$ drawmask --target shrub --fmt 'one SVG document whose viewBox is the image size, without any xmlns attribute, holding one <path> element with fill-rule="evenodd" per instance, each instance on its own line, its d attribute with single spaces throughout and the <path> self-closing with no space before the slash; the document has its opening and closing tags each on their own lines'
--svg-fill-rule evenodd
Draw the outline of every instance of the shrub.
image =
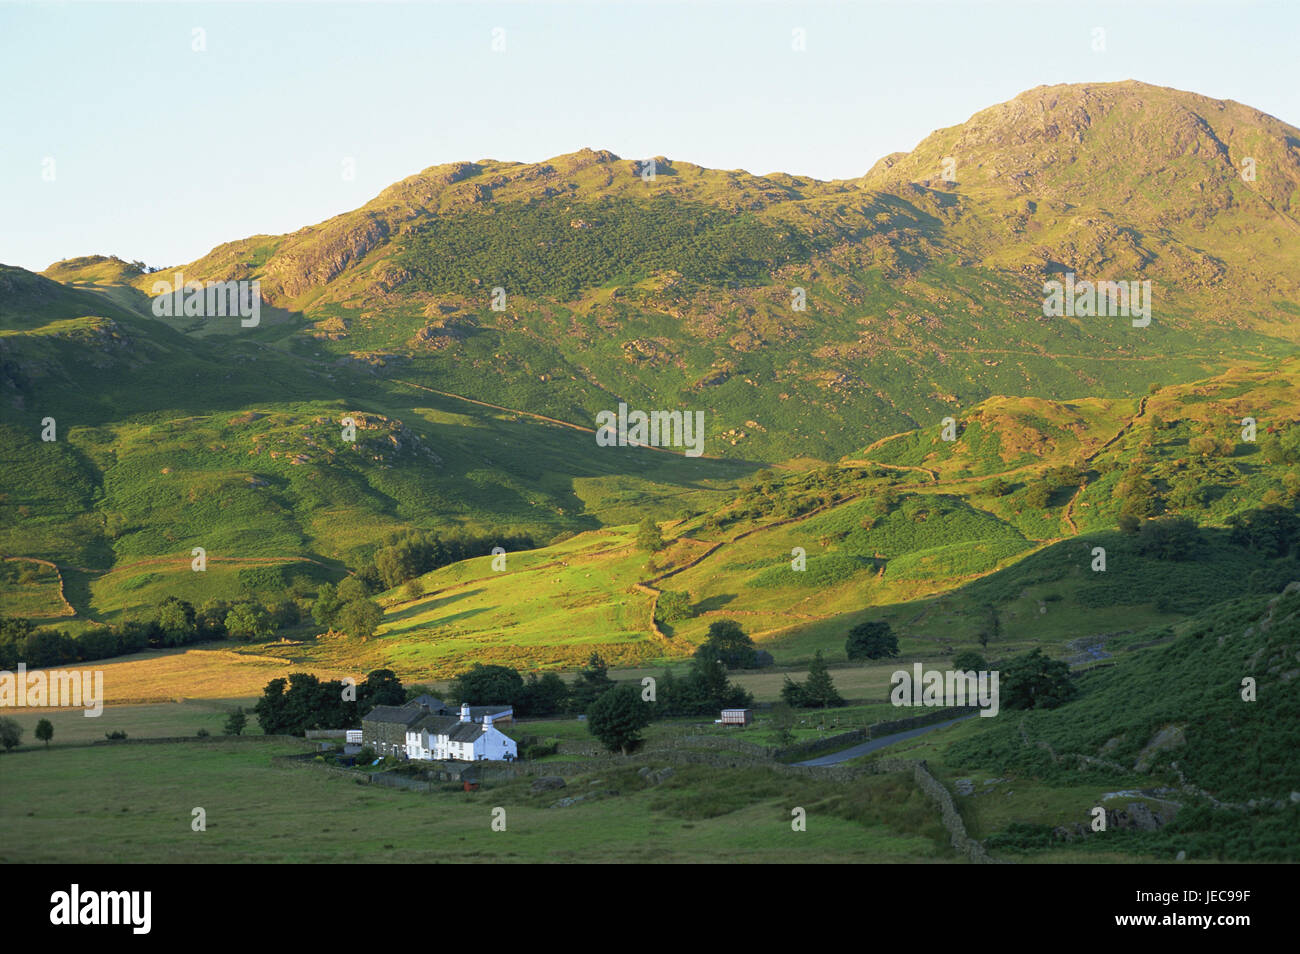
<svg viewBox="0 0 1300 954">
<path fill-rule="evenodd" d="M 883 620 L 874 620 L 855 625 L 849 632 L 845 647 L 849 659 L 876 659 L 897 656 L 899 652 L 898 639 L 892 632 L 890 624 Z"/>
</svg>

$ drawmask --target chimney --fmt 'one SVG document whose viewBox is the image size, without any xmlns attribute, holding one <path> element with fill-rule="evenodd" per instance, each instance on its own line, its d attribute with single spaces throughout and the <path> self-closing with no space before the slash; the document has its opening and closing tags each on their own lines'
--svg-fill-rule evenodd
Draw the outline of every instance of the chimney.
<svg viewBox="0 0 1300 954">
<path fill-rule="evenodd" d="M 460 721 L 464 723 L 472 722 L 471 717 L 470 708 L 469 704 L 462 704 L 460 712 Z"/>
<path fill-rule="evenodd" d="M 483 721 L 483 727 L 485 731 L 492 727 L 493 720 L 493 716 L 489 715 L 485 715 Z"/>
</svg>

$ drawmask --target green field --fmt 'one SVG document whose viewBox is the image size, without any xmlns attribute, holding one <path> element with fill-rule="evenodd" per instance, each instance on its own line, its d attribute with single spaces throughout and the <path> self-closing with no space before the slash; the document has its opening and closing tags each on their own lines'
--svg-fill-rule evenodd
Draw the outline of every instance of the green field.
<svg viewBox="0 0 1300 954">
<path fill-rule="evenodd" d="M 270 756 L 303 750 L 291 744 L 222 742 L 67 749 L 0 757 L 5 792 L 0 817 L 7 836 L 0 854 L 3 862 L 149 862 L 153 863 L 346 862 L 850 862 L 955 861 L 934 809 L 906 777 L 880 776 L 849 786 L 780 778 L 762 769 L 719 772 L 703 767 L 681 768 L 661 786 L 648 787 L 637 777 L 634 765 L 570 779 L 566 792 L 531 793 L 529 780 L 495 784 L 474 793 L 453 792 L 427 795 L 356 784 L 305 769 L 272 767 Z M 548 808 L 561 795 L 596 789 L 620 793 L 566 808 Z M 791 808 L 807 810 L 807 831 L 791 831 Z M 207 832 L 191 831 L 192 809 L 206 810 Z M 506 831 L 493 831 L 493 808 L 506 809 Z"/>
</svg>

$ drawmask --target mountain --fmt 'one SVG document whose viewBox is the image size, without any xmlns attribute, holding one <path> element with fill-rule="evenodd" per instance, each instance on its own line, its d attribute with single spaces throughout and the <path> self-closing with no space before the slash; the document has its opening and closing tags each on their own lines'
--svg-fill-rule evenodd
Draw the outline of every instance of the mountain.
<svg viewBox="0 0 1300 954">
<path fill-rule="evenodd" d="M 234 556 L 356 564 L 388 533 L 449 526 L 550 539 L 557 533 L 727 509 L 744 479 L 767 464 L 794 471 L 866 457 L 884 470 L 959 483 L 1094 453 L 1146 392 L 1228 373 L 1270 375 L 1297 345 L 1300 131 L 1243 105 L 1128 81 L 1038 88 L 928 137 L 911 153 L 886 157 L 858 179 L 832 181 L 707 169 L 668 157 L 634 160 L 590 148 L 534 165 L 482 159 L 433 167 L 394 184 L 361 208 L 284 236 L 256 236 L 218 246 L 199 260 L 159 271 L 100 254 L 56 263 L 42 275 L 0 266 L 0 400 L 9 412 L 0 536 L 8 553 L 66 562 L 97 574 L 204 545 Z M 596 446 L 595 418 L 625 401 L 633 408 L 703 411 L 705 457 Z M 187 281 L 259 280 L 265 301 L 260 322 L 154 315 L 150 293 L 180 271 Z M 1045 282 L 1150 281 L 1151 321 L 1045 313 Z M 173 582 L 145 570 L 85 583 L 81 609 L 145 606 Z M 1065 523 L 1033 516 L 1014 532 L 1042 539 L 1089 523 L 1082 508 Z M 362 422 L 358 444 L 340 445 L 338 423 L 349 413 Z M 65 445 L 37 440 L 45 417 L 56 417 Z M 939 434 L 945 417 L 959 424 L 963 439 L 950 446 Z"/>
<path fill-rule="evenodd" d="M 1044 398 L 1133 397 L 1152 381 L 1200 377 L 1241 361 L 1284 354 L 1297 342 L 1300 131 L 1246 106 L 1134 82 L 1041 87 L 928 137 L 910 154 L 885 158 L 860 179 L 836 181 L 707 169 L 658 156 L 653 165 L 589 149 L 533 165 L 485 160 L 432 167 L 393 185 L 360 209 L 284 236 L 257 236 L 226 244 L 175 270 L 201 280 L 256 279 L 293 329 L 286 346 L 372 364 L 382 374 L 586 425 L 621 399 L 635 406 L 704 409 L 711 454 L 834 459 L 879 436 L 925 425 L 996 394 L 1031 393 Z M 1137 329 L 1121 318 L 1044 317 L 1044 282 L 1071 272 L 1085 280 L 1151 281 L 1151 326 Z M 159 276 L 140 274 L 126 279 L 144 293 Z M 791 309 L 795 288 L 806 291 L 807 311 Z M 506 292 L 504 311 L 490 308 L 494 287 Z M 1254 180 L 1241 178 L 1246 159 L 1254 159 Z"/>
</svg>

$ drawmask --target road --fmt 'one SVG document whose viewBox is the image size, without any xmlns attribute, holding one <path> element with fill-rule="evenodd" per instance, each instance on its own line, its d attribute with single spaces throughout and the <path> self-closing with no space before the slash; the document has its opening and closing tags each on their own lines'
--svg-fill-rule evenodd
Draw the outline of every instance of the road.
<svg viewBox="0 0 1300 954">
<path fill-rule="evenodd" d="M 973 714 L 942 722 L 917 728 L 871 740 L 846 749 L 794 764 L 804 766 L 829 766 L 850 760 L 904 740 L 918 736 L 936 729 L 951 725 L 978 715 Z"/>
</svg>

